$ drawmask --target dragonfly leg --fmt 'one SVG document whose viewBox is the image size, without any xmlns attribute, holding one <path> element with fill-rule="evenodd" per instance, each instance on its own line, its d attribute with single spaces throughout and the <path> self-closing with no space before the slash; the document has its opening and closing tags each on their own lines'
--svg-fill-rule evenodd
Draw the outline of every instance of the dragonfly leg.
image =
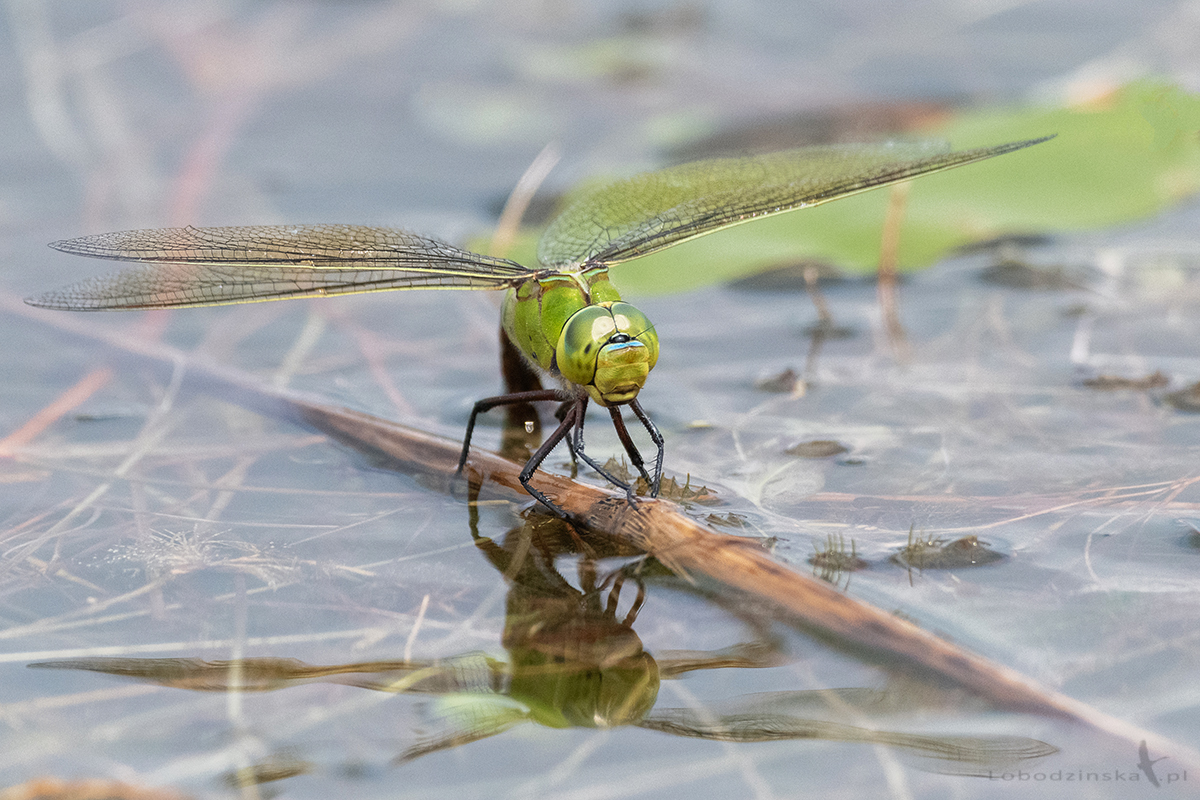
<svg viewBox="0 0 1200 800">
<path fill-rule="evenodd" d="M 631 506 L 636 506 L 636 497 L 633 485 L 622 480 L 612 474 L 589 456 L 585 454 L 581 447 L 577 452 L 580 459 L 607 481 L 626 493 L 627 499 Z"/>
<path fill-rule="evenodd" d="M 556 390 L 549 390 L 543 389 L 524 392 L 519 392 L 485 398 L 476 402 L 469 418 L 456 474 L 461 474 L 468 459 L 470 444 L 477 417 L 480 413 L 484 413 L 497 406 L 561 399 L 561 394 Z"/>
<path fill-rule="evenodd" d="M 573 467 L 577 468 L 578 462 L 576 452 L 582 437 L 582 431 L 588 400 L 586 394 L 582 399 L 583 407 L 580 411 L 573 436 L 567 439 L 568 447 Z M 561 422 L 579 400 L 573 399 L 562 402 L 555 413 L 555 417 Z M 576 477 L 573 472 L 572 477 Z"/>
<path fill-rule="evenodd" d="M 576 424 L 575 433 L 570 442 L 571 449 L 576 456 L 609 482 L 625 492 L 631 505 L 636 506 L 634 487 L 629 483 L 618 478 L 586 454 L 583 436 L 583 413 L 586 409 L 588 398 L 584 396 L 580 404 L 581 405 L 579 419 Z"/>
<path fill-rule="evenodd" d="M 519 476 L 522 486 L 536 499 L 561 517 L 567 517 L 565 512 L 528 483 L 533 474 L 557 444 L 566 439 L 572 455 L 582 461 L 608 481 L 625 492 L 631 505 L 637 505 L 632 485 L 616 477 L 584 452 L 583 421 L 588 402 L 587 395 L 563 403 L 564 412 L 559 425 L 531 456 Z M 519 392 L 486 398 L 476 402 L 470 415 L 457 471 L 461 475 L 468 459 L 471 439 L 478 415 L 498 406 L 561 399 L 561 393 L 556 390 L 542 390 Z M 646 474 L 641 457 L 633 446 L 623 422 L 618 422 L 618 433 L 639 470 L 651 483 L 653 491 L 657 494 L 657 484 Z M 659 446 L 659 468 L 662 460 L 662 439 L 651 425 L 652 435 Z M 641 414 L 644 424 L 650 422 Z M 614 419 L 620 421 L 619 413 Z"/>
<path fill-rule="evenodd" d="M 657 494 L 657 488 L 654 481 L 645 469 L 644 460 L 632 440 L 624 423 L 619 407 L 614 406 L 609 408 L 615 429 L 632 463 L 644 479 L 651 491 Z"/>
<path fill-rule="evenodd" d="M 657 497 L 660 489 L 664 456 L 664 440 L 661 434 L 635 398 L 629 404 L 634 413 L 643 424 L 657 448 L 657 453 L 653 479 L 650 483 L 650 497 Z M 626 445 L 628 450 L 632 443 Z M 628 440 L 623 439 L 623 445 Z"/>
<path fill-rule="evenodd" d="M 576 417 L 580 404 L 576 403 L 564 417 L 559 425 L 532 455 L 519 475 L 519 481 L 529 494 L 563 519 L 569 518 L 566 512 L 554 503 L 544 494 L 531 486 L 529 482 L 534 473 L 556 445 L 569 435 L 572 427 L 576 422 Z"/>
</svg>

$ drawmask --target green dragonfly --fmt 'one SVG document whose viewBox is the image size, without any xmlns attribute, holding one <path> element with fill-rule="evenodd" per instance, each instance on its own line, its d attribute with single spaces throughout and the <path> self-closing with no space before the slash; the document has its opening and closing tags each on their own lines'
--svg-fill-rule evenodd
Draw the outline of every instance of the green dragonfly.
<svg viewBox="0 0 1200 800">
<path fill-rule="evenodd" d="M 81 311 L 202 306 L 401 289 L 505 289 L 501 337 L 509 384 L 537 387 L 478 400 L 470 416 L 458 468 L 464 469 L 477 416 L 497 406 L 553 400 L 563 403 L 558 426 L 532 454 L 519 476 L 522 484 L 533 497 L 563 517 L 562 509 L 529 482 L 552 448 L 565 440 L 571 453 L 624 491 L 634 506 L 634 485 L 613 475 L 584 452 L 583 425 L 589 400 L 607 409 L 629 459 L 656 497 L 662 476 L 664 441 L 636 398 L 659 355 L 658 334 L 645 315 L 622 300 L 607 275 L 609 267 L 724 228 L 1013 152 L 1051 138 L 1047 137 L 952 153 L 938 144 L 863 144 L 810 147 L 746 157 L 702 160 L 646 173 L 583 192 L 552 221 L 539 242 L 537 268 L 469 251 L 398 229 L 345 225 L 311 225 L 157 229 L 102 234 L 55 242 L 50 247 L 71 254 L 139 263 L 131 268 L 27 299 L 34 306 Z M 623 422 L 621 407 L 628 405 L 658 449 L 652 474 Z"/>
</svg>

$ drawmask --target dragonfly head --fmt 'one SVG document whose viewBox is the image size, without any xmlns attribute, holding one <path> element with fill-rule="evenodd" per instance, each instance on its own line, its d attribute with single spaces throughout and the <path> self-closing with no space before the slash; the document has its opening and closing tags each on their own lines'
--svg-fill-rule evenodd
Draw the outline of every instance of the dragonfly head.
<svg viewBox="0 0 1200 800">
<path fill-rule="evenodd" d="M 559 371 L 566 380 L 583 388 L 597 404 L 607 407 L 627 403 L 636 397 L 658 357 L 658 339 L 653 327 L 645 315 L 623 301 L 585 306 L 571 316 L 563 327 L 556 349 L 556 362 Z"/>
</svg>

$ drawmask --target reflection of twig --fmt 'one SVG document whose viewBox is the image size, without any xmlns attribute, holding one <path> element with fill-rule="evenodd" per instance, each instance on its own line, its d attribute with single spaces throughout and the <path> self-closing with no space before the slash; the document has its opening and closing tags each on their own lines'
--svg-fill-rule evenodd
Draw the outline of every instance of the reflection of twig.
<svg viewBox="0 0 1200 800">
<path fill-rule="evenodd" d="M 898 313 L 897 282 L 899 239 L 910 187 L 909 181 L 892 185 L 882 233 L 877 289 L 884 329 L 898 359 L 906 360 L 908 356 L 908 346 L 905 332 Z"/>
<path fill-rule="evenodd" d="M 735 593 L 765 602 L 799 626 L 829 636 L 845 646 L 918 667 L 976 693 L 998 707 L 1077 720 L 1127 741 L 1149 740 L 1154 747 L 1200 763 L 1200 755 L 1067 697 L 1036 686 L 1011 669 L 997 665 L 947 642 L 901 618 L 847 596 L 823 582 L 779 564 L 754 541 L 718 533 L 691 518 L 672 502 L 642 499 L 632 508 L 624 495 L 540 471 L 531 478 L 535 488 L 552 498 L 578 525 L 610 534 L 649 554 L 687 580 L 708 579 Z M 381 457 L 392 467 L 427 477 L 446 491 L 454 491 L 460 442 L 328 404 L 310 395 L 272 387 L 248 373 L 196 358 L 161 344 L 135 339 L 76 318 L 28 309 L 16 300 L 0 296 L 0 309 L 113 347 L 144 362 L 171 366 L 191 384 L 258 411 L 310 425 L 362 451 Z M 522 465 L 481 449 L 473 449 L 465 471 L 467 480 L 501 487 L 525 495 L 518 476 Z"/>
<path fill-rule="evenodd" d="M 820 266 L 815 263 L 805 265 L 803 272 L 806 289 L 818 315 L 818 321 L 810 330 L 811 340 L 805 363 L 804 373 L 805 381 L 797 384 L 793 393 L 798 395 L 803 393 L 807 388 L 806 384 L 815 379 L 818 357 L 826 340 L 847 335 L 850 329 L 839 329 L 835 324 L 832 313 L 820 287 Z"/>
<path fill-rule="evenodd" d="M 806 289 L 818 315 L 818 325 L 822 328 L 829 328 L 833 326 L 833 317 L 819 285 L 820 268 L 817 264 L 812 263 L 804 265 L 803 274 Z"/>
<path fill-rule="evenodd" d="M 14 449 L 29 443 L 60 418 L 87 400 L 93 393 L 107 384 L 111 378 L 111 369 L 97 369 L 91 371 L 52 402 L 37 413 L 17 430 L 0 440 L 0 456 L 10 455 Z"/>
</svg>

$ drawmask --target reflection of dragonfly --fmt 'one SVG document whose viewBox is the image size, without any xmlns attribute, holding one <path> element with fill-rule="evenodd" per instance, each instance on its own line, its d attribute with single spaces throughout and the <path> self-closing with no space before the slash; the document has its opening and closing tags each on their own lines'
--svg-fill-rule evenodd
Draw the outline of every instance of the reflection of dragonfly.
<svg viewBox="0 0 1200 800">
<path fill-rule="evenodd" d="M 986 159 L 1046 140 L 1038 139 L 958 152 L 924 144 L 851 145 L 804 148 L 757 156 L 699 161 L 644 174 L 583 193 L 552 222 L 539 243 L 537 268 L 466 251 L 435 240 L 393 229 L 335 225 L 160 229 L 95 235 L 54 243 L 61 252 L 147 264 L 28 299 L 32 305 L 73 310 L 130 309 L 195 306 L 417 288 L 508 289 L 502 315 L 502 337 L 511 393 L 477 401 L 470 417 L 459 467 L 465 466 L 476 415 L 494 407 L 547 400 L 566 401 L 559 426 L 530 457 L 519 478 L 530 494 L 561 515 L 561 510 L 528 482 L 551 450 L 565 438 L 572 453 L 626 492 L 632 504 L 635 490 L 584 454 L 583 425 L 588 400 L 608 409 L 622 445 L 655 496 L 662 476 L 663 439 L 636 399 L 658 357 L 658 338 L 644 314 L 622 301 L 608 278 L 608 267 L 730 226 Z M 627 404 L 657 445 L 657 456 L 652 477 L 626 428 L 619 409 Z M 543 389 L 537 375 L 550 379 L 556 388 Z"/>
<path fill-rule="evenodd" d="M 387 692 L 434 695 L 439 728 L 399 755 L 401 762 L 503 733 L 517 724 L 533 723 L 552 728 L 608 728 L 634 726 L 684 737 L 733 742 L 757 742 L 806 739 L 882 744 L 917 757 L 919 765 L 974 775 L 1056 753 L 1054 746 L 1026 737 L 918 734 L 875 729 L 841 721 L 850 718 L 859 723 L 920 708 L 929 691 L 917 686 L 888 691 L 856 688 L 777 692 L 739 697 L 709 709 L 658 707 L 659 682 L 700 670 L 772 667 L 784 661 L 767 623 L 730 606 L 754 632 L 753 640 L 715 651 L 647 652 L 632 627 L 645 603 L 646 581 L 664 570 L 652 560 L 622 566 L 603 576 L 597 570 L 599 559 L 634 555 L 626 542 L 590 532 L 585 540 L 561 520 L 536 515 L 498 541 L 473 533 L 477 547 L 509 583 L 503 639 L 507 660 L 473 652 L 431 661 L 381 661 L 316 666 L 285 658 L 251 658 L 233 662 L 179 658 L 152 659 L 94 658 L 38 663 L 36 667 L 95 671 L 199 691 L 270 691 L 311 682 L 327 682 Z M 556 562 L 580 549 L 587 553 L 577 560 L 578 588 L 560 573 Z M 638 588 L 632 601 L 620 595 L 630 583 Z"/>
</svg>

